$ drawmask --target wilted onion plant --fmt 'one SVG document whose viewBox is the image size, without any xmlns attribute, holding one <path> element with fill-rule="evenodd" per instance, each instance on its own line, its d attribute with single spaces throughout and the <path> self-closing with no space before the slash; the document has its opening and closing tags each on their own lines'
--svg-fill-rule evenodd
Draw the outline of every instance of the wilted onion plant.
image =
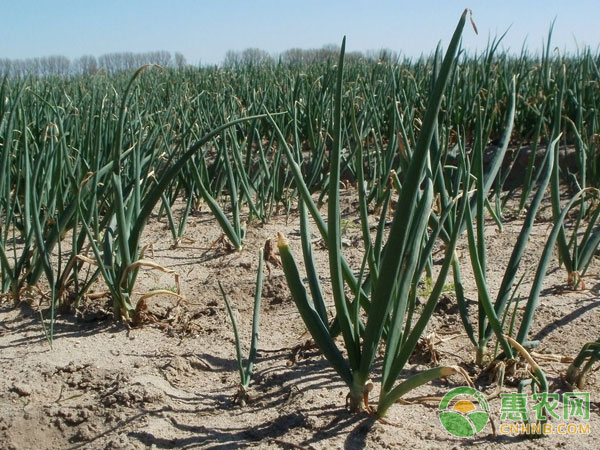
<svg viewBox="0 0 600 450">
<path fill-rule="evenodd" d="M 376 355 L 384 334 L 386 345 L 377 414 L 383 417 L 391 405 L 406 392 L 433 379 L 462 371 L 454 367 L 439 367 L 422 372 L 397 385 L 396 381 L 431 317 L 450 267 L 458 233 L 457 226 L 446 248 L 444 261 L 435 284 L 418 320 L 413 324 L 415 286 L 433 249 L 435 241 L 446 218 L 452 213 L 460 223 L 468 203 L 467 195 L 462 195 L 460 201 L 455 201 L 444 211 L 437 227 L 428 233 L 428 226 L 433 200 L 433 175 L 431 169 L 431 160 L 436 160 L 439 155 L 431 154 L 430 148 L 445 88 L 451 73 L 468 12 L 465 10 L 453 35 L 431 93 L 421 129 L 404 176 L 388 238 L 382 249 L 371 249 L 370 236 L 364 244 L 366 249 L 365 262 L 372 251 L 382 256 L 376 263 L 378 273 L 372 273 L 369 293 L 362 290 L 360 281 L 351 287 L 355 297 L 353 301 L 348 298 L 344 284 L 339 201 L 340 161 L 342 151 L 341 112 L 345 39 L 339 57 L 335 102 L 333 145 L 329 155 L 330 170 L 326 241 L 328 245 L 330 274 L 337 321 L 348 357 L 347 361 L 335 343 L 335 334 L 330 330 L 317 301 L 309 298 L 287 239 L 279 234 L 278 245 L 285 274 L 293 298 L 308 329 L 317 345 L 349 388 L 348 405 L 351 410 L 360 410 L 363 403 L 368 404 L 368 395 L 373 386 L 370 377 Z M 323 224 L 301 177 L 295 176 L 299 192 L 318 225 Z M 360 311 L 360 304 L 368 304 L 368 314 L 364 324 Z M 469 188 L 469 169 L 463 171 L 464 188 Z M 290 165 L 294 165 L 292 152 L 286 149 Z M 311 292 L 318 292 L 313 282 L 310 276 Z M 306 221 L 302 221 L 303 234 L 307 234 Z M 311 257 L 305 259 L 311 267 Z M 361 272 L 366 270 L 364 262 Z"/>
</svg>

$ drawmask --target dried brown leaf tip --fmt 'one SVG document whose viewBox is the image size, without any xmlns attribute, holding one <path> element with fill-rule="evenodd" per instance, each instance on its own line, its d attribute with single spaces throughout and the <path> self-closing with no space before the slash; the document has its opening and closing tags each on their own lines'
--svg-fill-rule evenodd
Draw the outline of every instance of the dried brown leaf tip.
<svg viewBox="0 0 600 450">
<path fill-rule="evenodd" d="M 266 239 L 264 247 L 264 253 L 263 251 L 265 261 L 277 267 L 281 267 L 282 263 L 276 254 L 275 249 L 274 241 L 271 239 Z M 279 241 L 279 234 L 278 239 Z"/>
<path fill-rule="evenodd" d="M 473 28 L 475 33 L 478 35 L 478 30 L 476 25 L 473 19 L 472 9 L 468 9 L 469 13 L 470 22 Z"/>
</svg>

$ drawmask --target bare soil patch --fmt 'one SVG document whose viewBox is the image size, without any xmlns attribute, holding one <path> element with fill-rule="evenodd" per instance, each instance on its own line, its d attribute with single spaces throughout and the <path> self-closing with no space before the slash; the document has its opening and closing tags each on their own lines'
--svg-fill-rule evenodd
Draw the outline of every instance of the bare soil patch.
<svg viewBox="0 0 600 450">
<path fill-rule="evenodd" d="M 129 329 L 113 320 L 107 298 L 88 302 L 76 312 L 58 317 L 53 350 L 45 340 L 36 306 L 2 304 L 0 320 L 0 447 L 8 449 L 80 448 L 93 449 L 202 448 L 218 449 L 248 447 L 263 448 L 456 448 L 473 445 L 486 449 L 509 445 L 513 448 L 598 448 L 595 438 L 600 432 L 600 375 L 591 373 L 588 386 L 591 402 L 590 435 L 555 435 L 534 441 L 517 437 L 494 436 L 490 423 L 475 439 L 454 438 L 440 426 L 436 403 L 398 404 L 391 408 L 387 423 L 378 422 L 366 414 L 352 415 L 345 410 L 346 387 L 315 349 L 302 346 L 309 338 L 288 291 L 282 269 L 272 262 L 266 270 L 257 363 L 250 392 L 251 403 L 242 408 L 232 402 L 240 379 L 236 370 L 233 334 L 217 282 L 221 281 L 237 312 L 243 341 L 249 343 L 258 250 L 279 231 L 287 235 L 296 254 L 300 255 L 299 221 L 295 215 L 274 217 L 268 224 L 250 224 L 243 251 L 236 253 L 215 242 L 222 233 L 208 211 L 190 216 L 185 240 L 174 250 L 165 221 L 152 220 L 147 227 L 145 242 L 154 246 L 154 261 L 179 273 L 187 303 L 161 296 L 148 300 L 147 311 L 154 319 L 142 327 Z M 543 341 L 536 353 L 574 357 L 584 343 L 598 339 L 600 318 L 600 280 L 597 261 L 586 279 L 586 291 L 573 291 L 566 288 L 567 276 L 556 255 L 546 279 L 531 338 Z M 462 365 L 472 374 L 479 389 L 489 395 L 497 388 L 490 374 L 481 374 L 474 364 L 475 352 L 464 332 L 451 288 L 442 297 L 424 340 L 413 357 L 405 376 L 438 363 Z M 488 228 L 489 280 L 494 290 L 498 287 L 522 221 L 517 218 L 507 221 L 501 234 L 491 222 Z M 343 193 L 344 251 L 352 267 L 359 269 L 362 257 L 353 192 Z M 551 224 L 541 219 L 535 227 L 523 267 L 528 272 L 519 293 L 527 293 Z M 539 361 L 548 377 L 551 392 L 571 391 L 562 379 L 568 365 L 548 359 Z M 172 288 L 173 276 L 153 271 L 140 273 L 138 291 Z M 449 389 L 462 385 L 461 379 L 453 377 L 429 384 L 409 394 L 409 398 L 425 395 L 443 396 Z M 476 291 L 469 265 L 465 239 L 457 249 L 463 256 L 463 276 L 475 316 Z M 327 295 L 327 253 L 317 241 L 314 249 Z M 494 424 L 500 425 L 500 398 L 490 402 Z M 503 392 L 516 392 L 516 380 L 508 380 Z"/>
</svg>

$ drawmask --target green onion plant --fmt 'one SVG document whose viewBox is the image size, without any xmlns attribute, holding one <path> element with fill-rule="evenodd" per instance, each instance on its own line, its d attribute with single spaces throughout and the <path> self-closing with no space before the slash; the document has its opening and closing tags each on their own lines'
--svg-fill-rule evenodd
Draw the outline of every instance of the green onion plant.
<svg viewBox="0 0 600 450">
<path fill-rule="evenodd" d="M 240 383 L 238 391 L 235 397 L 235 401 L 242 406 L 246 404 L 249 399 L 248 390 L 253 372 L 255 362 L 256 362 L 259 331 L 260 309 L 262 296 L 263 278 L 263 252 L 261 248 L 259 252 L 259 261 L 255 289 L 251 340 L 249 353 L 245 363 L 243 359 L 241 343 L 238 329 L 238 325 L 233 312 L 231 304 L 220 282 L 219 287 L 227 308 L 228 313 L 231 321 L 234 336 L 236 351 L 236 357 L 240 379 Z"/>
</svg>

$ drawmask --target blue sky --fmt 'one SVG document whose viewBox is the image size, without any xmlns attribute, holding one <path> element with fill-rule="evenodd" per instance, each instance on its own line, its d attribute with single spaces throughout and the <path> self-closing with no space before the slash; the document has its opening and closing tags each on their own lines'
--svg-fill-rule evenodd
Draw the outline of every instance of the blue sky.
<svg viewBox="0 0 600 450">
<path fill-rule="evenodd" d="M 500 35 L 512 25 L 503 44 L 518 53 L 525 38 L 531 53 L 540 50 L 552 20 L 556 18 L 553 45 L 574 52 L 576 42 L 589 45 L 595 50 L 600 44 L 600 0 L 569 1 L 563 0 L 528 1 L 500 0 L 433 1 L 427 0 L 408 1 L 376 0 L 368 1 L 342 0 L 287 0 L 220 1 L 162 0 L 40 1 L 22 0 L 16 1 L 4 0 L 2 6 L 2 26 L 0 30 L 0 57 L 17 58 L 58 55 L 74 58 L 85 54 L 100 55 L 107 52 L 164 50 L 182 52 L 190 63 L 220 63 L 228 49 L 241 50 L 248 47 L 257 47 L 274 54 L 293 47 L 317 48 L 330 43 L 339 44 L 346 34 L 348 51 L 389 48 L 410 57 L 432 52 L 439 40 L 447 43 L 461 13 L 466 6 L 470 7 L 479 30 L 479 37 L 469 27 L 464 34 L 464 45 L 469 51 L 485 48 L 488 36 Z"/>
</svg>

